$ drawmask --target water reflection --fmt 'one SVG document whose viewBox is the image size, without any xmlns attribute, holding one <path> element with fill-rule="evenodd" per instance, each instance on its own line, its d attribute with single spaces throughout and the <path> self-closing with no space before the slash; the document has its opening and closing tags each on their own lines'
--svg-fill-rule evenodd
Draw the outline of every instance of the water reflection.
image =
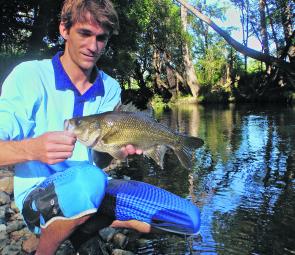
<svg viewBox="0 0 295 255">
<path fill-rule="evenodd" d="M 191 105 L 183 105 L 164 112 L 157 113 L 156 117 L 163 123 L 178 131 L 203 138 L 206 144 L 195 152 L 195 165 L 191 172 L 183 169 L 174 154 L 170 152 L 165 159 L 165 169 L 161 170 L 150 161 L 139 163 L 142 171 L 138 171 L 138 165 L 134 166 L 133 177 L 167 189 L 183 197 L 190 199 L 198 205 L 202 213 L 201 240 L 195 240 L 188 242 L 184 252 L 179 250 L 174 254 L 295 254 L 295 183 L 294 179 L 295 159 L 294 141 L 295 135 L 295 108 L 278 108 L 249 106 L 239 107 L 233 106 L 214 108 Z"/>
</svg>

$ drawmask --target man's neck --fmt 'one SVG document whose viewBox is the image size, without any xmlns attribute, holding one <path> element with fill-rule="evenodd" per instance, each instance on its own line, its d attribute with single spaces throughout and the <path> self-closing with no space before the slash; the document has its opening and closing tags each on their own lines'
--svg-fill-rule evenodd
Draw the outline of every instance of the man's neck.
<svg viewBox="0 0 295 255">
<path fill-rule="evenodd" d="M 91 87 L 94 82 L 96 78 L 97 72 L 95 67 L 92 68 L 92 70 L 83 70 L 77 66 L 74 62 L 68 60 L 68 59 L 67 55 L 63 55 L 59 58 L 65 71 L 68 75 L 73 84 L 81 94 L 83 94 Z"/>
</svg>

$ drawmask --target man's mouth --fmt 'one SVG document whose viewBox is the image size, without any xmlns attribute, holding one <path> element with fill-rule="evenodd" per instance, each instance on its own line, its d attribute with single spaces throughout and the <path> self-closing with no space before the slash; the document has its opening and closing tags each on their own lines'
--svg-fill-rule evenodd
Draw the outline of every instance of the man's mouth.
<svg viewBox="0 0 295 255">
<path fill-rule="evenodd" d="M 98 56 L 98 54 L 87 54 L 83 53 L 81 54 L 88 58 L 96 59 Z"/>
</svg>

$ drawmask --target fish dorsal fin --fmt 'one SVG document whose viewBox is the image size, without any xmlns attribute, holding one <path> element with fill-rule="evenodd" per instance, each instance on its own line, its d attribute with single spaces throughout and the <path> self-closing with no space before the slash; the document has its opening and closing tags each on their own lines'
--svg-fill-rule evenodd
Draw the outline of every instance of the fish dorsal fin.
<svg viewBox="0 0 295 255">
<path fill-rule="evenodd" d="M 151 105 L 149 103 L 146 110 L 142 110 L 137 107 L 133 102 L 130 102 L 126 104 L 121 104 L 115 109 L 116 111 L 127 112 L 131 112 L 141 114 L 143 114 L 147 116 L 152 117 L 153 115 L 153 110 Z"/>
<path fill-rule="evenodd" d="M 140 112 L 141 110 L 132 103 L 134 102 L 130 102 L 126 104 L 120 104 L 116 109 L 116 111 L 127 112 Z"/>
<path fill-rule="evenodd" d="M 164 156 L 166 152 L 167 148 L 165 145 L 158 145 L 156 146 L 151 148 L 145 151 L 144 150 L 144 155 L 150 158 L 152 158 L 163 170 L 163 166 Z"/>
</svg>

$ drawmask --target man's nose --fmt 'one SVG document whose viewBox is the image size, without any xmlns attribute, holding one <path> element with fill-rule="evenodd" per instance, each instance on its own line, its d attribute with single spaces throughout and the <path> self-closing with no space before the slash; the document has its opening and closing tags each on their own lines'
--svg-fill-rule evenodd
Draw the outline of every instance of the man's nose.
<svg viewBox="0 0 295 255">
<path fill-rule="evenodd" d="M 98 48 L 98 46 L 97 41 L 95 36 L 94 36 L 90 38 L 88 48 L 89 46 L 89 50 L 93 51 L 91 52 L 96 52 Z"/>
</svg>

